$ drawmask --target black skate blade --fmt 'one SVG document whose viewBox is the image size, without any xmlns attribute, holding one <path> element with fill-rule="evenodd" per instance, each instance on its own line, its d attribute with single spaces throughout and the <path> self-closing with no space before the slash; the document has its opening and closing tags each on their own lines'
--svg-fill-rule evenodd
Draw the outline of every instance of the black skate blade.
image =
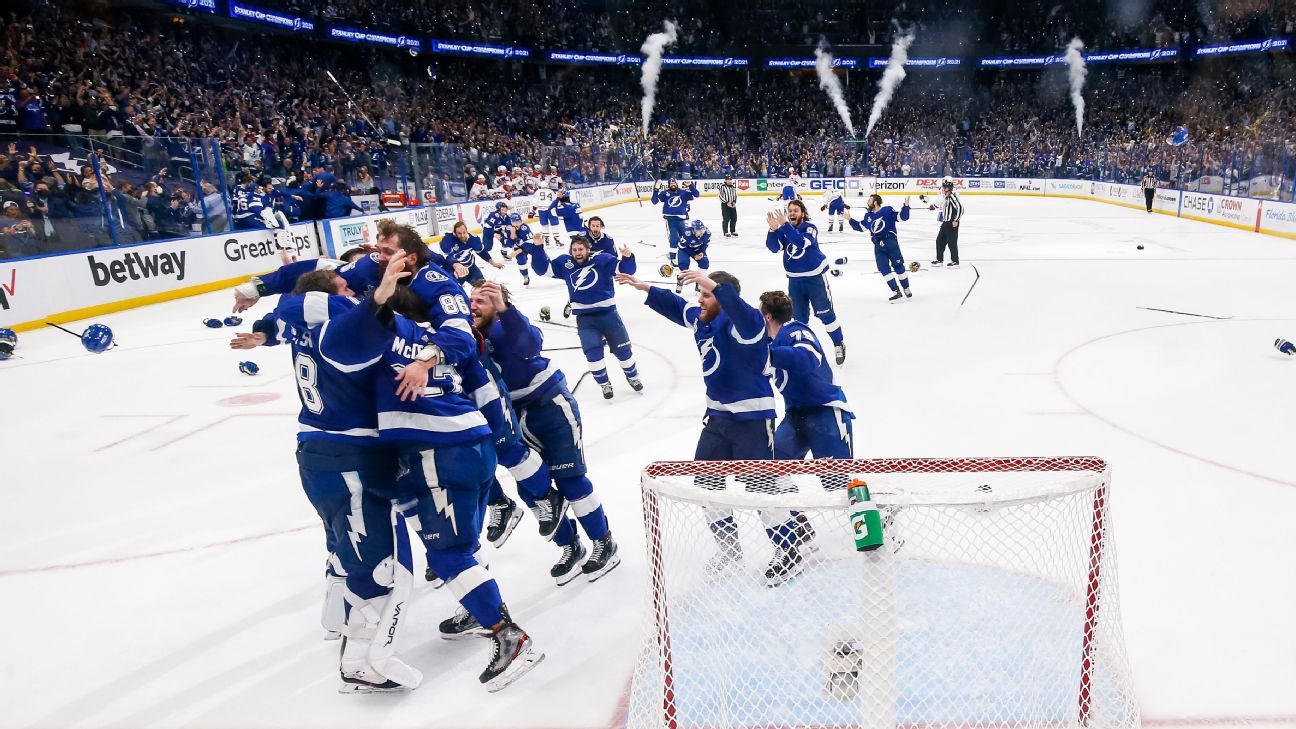
<svg viewBox="0 0 1296 729">
<path fill-rule="evenodd" d="M 505 671 L 497 676 L 483 682 L 487 691 L 492 693 L 500 691 L 515 682 L 533 669 L 544 660 L 546 654 L 537 652 L 529 646 L 526 650 L 513 660 Z"/>
</svg>

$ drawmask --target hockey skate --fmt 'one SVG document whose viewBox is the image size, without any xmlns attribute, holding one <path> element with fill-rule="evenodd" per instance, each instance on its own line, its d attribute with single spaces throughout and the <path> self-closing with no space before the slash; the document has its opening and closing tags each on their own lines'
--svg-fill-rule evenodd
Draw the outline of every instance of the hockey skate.
<svg viewBox="0 0 1296 729">
<path fill-rule="evenodd" d="M 445 585 L 445 581 L 430 567 L 428 567 L 425 572 L 425 581 L 431 584 L 433 589 L 439 589 Z"/>
<path fill-rule="evenodd" d="M 590 582 L 594 582 L 620 564 L 621 560 L 618 552 L 618 548 L 609 531 L 603 538 L 593 540 L 590 555 L 581 568 L 582 573 L 587 576 Z"/>
<path fill-rule="evenodd" d="M 716 534 L 717 550 L 707 561 L 704 566 L 704 572 L 708 579 L 714 579 L 741 568 L 743 557 L 743 551 L 736 531 L 722 535 Z"/>
<path fill-rule="evenodd" d="M 641 379 L 637 377 L 627 377 L 627 382 L 635 392 L 641 392 L 644 388 Z"/>
<path fill-rule="evenodd" d="M 536 651 L 530 638 L 520 627 L 506 618 L 504 625 L 497 629 L 491 631 L 492 653 L 490 663 L 478 678 L 489 692 L 496 692 L 506 687 L 527 673 L 543 660 L 545 655 Z"/>
<path fill-rule="evenodd" d="M 475 638 L 487 637 L 491 636 L 491 630 L 484 627 L 460 605 L 456 610 L 453 616 L 441 622 L 439 628 L 440 637 L 445 640 L 467 640 Z M 508 619 L 507 612 L 505 612 L 505 619 Z"/>
<path fill-rule="evenodd" d="M 566 499 L 556 490 L 551 488 L 544 498 L 538 501 L 535 506 L 531 509 L 539 524 L 539 534 L 547 541 L 551 541 L 557 528 L 560 524 L 567 507 Z"/>
<path fill-rule="evenodd" d="M 845 348 L 844 342 L 834 346 L 835 361 L 837 365 L 843 365 L 846 359 L 846 348 Z"/>
<path fill-rule="evenodd" d="M 804 560 L 796 543 L 792 543 L 782 550 L 777 548 L 764 574 L 767 587 L 775 587 L 784 584 L 800 573 L 804 567 Z"/>
<path fill-rule="evenodd" d="M 557 585 L 562 586 L 569 583 L 581 574 L 580 566 L 587 554 L 586 550 L 580 540 L 579 536 L 575 536 L 572 543 L 563 547 L 561 559 L 551 568 L 550 573 L 555 580 Z"/>
<path fill-rule="evenodd" d="M 675 291 L 676 295 L 682 293 L 683 289 L 683 285 L 682 278 L 677 277 Z"/>
<path fill-rule="evenodd" d="M 603 397 L 606 399 L 612 399 L 614 395 L 613 386 L 609 383 L 603 383 L 600 385 Z"/>
<path fill-rule="evenodd" d="M 908 298 L 912 298 L 913 295 L 909 287 L 904 287 L 902 290 L 905 297 Z"/>
<path fill-rule="evenodd" d="M 895 291 L 891 297 L 889 297 L 888 301 L 894 303 L 900 301 L 904 298 L 902 293 L 899 291 Z"/>
<path fill-rule="evenodd" d="M 523 517 L 522 511 L 518 508 L 516 502 L 510 499 L 501 502 L 489 504 L 489 520 L 486 532 L 488 541 L 496 548 L 502 547 L 509 538 Z"/>
</svg>

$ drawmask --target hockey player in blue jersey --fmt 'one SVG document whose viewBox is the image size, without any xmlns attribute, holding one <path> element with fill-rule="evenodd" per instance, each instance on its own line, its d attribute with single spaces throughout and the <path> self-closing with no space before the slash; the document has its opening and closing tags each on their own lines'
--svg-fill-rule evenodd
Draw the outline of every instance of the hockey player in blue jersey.
<svg viewBox="0 0 1296 729">
<path fill-rule="evenodd" d="M 602 253 L 593 253 L 587 239 L 578 236 L 571 241 L 570 254 L 557 256 L 550 260 L 543 247 L 531 245 L 528 250 L 534 271 L 539 275 L 549 275 L 564 282 L 568 288 L 571 310 L 576 317 L 577 331 L 591 373 L 606 399 L 612 398 L 614 393 L 606 370 L 605 351 L 609 349 L 618 361 L 629 385 L 637 392 L 643 389 L 627 330 L 616 308 L 614 278 L 617 273 L 635 274 L 637 261 L 628 247 L 622 247 L 619 257 Z"/>
<path fill-rule="evenodd" d="M 581 207 L 580 203 L 572 201 L 568 191 L 563 190 L 550 206 L 550 210 L 556 219 L 561 221 L 569 238 L 584 235 L 585 225 L 581 215 Z"/>
<path fill-rule="evenodd" d="M 769 228 L 766 240 L 767 249 L 775 253 L 782 253 L 783 264 L 788 280 L 788 290 L 793 306 L 793 318 L 808 324 L 811 312 L 825 326 L 833 343 L 836 364 L 843 364 L 846 356 L 843 334 L 835 312 L 826 274 L 828 263 L 819 246 L 817 228 L 810 221 L 806 207 L 801 200 L 793 200 L 787 204 L 786 213 L 775 211 L 766 215 Z"/>
<path fill-rule="evenodd" d="M 769 291 L 760 296 L 760 307 L 770 338 L 770 365 L 774 387 L 783 395 L 786 416 L 774 431 L 775 460 L 802 460 L 808 452 L 815 458 L 853 459 L 852 413 L 817 337 L 806 325 L 793 319 L 791 299 L 783 291 Z"/>
<path fill-rule="evenodd" d="M 767 372 L 770 340 L 762 314 L 741 299 L 739 279 L 725 272 L 688 271 L 682 274 L 685 283 L 697 284 L 701 292 L 697 303 L 690 303 L 679 296 L 625 274 L 617 276 L 617 281 L 648 293 L 646 304 L 665 318 L 691 330 L 700 356 L 706 392 L 706 410 L 694 460 L 771 460 L 774 455 L 775 398 Z M 788 512 L 762 511 L 767 534 L 776 551 L 764 575 L 770 587 L 787 581 L 801 570 L 802 562 L 796 546 L 797 520 Z M 709 573 L 731 570 L 741 564 L 742 551 L 733 514 L 717 511 L 707 515 L 719 550 L 706 565 Z M 747 489 L 772 494 L 779 488 L 775 477 L 747 477 Z M 709 477 L 699 477 L 700 486 L 715 488 Z"/>
<path fill-rule="evenodd" d="M 409 317 L 421 317 L 423 307 L 417 296 L 397 283 L 405 261 L 393 258 L 373 295 L 360 305 L 367 315 L 347 322 L 348 328 L 337 327 L 332 334 L 356 341 L 356 353 L 341 364 L 357 365 L 378 356 L 382 363 L 371 380 L 376 392 L 379 438 L 399 451 L 400 487 L 416 500 L 415 528 L 425 543 L 429 568 L 435 570 L 479 626 L 488 626 L 493 641 L 491 662 L 478 679 L 492 692 L 506 687 L 544 658 L 533 649 L 531 639 L 510 617 L 495 580 L 475 558 L 497 461 L 487 419 L 482 412 L 483 406 L 492 406 L 498 420 L 499 393 L 475 356 L 456 366 L 443 362 L 430 327 Z M 424 364 L 412 381 L 407 367 L 416 361 Z"/>
<path fill-rule="evenodd" d="M 587 220 L 584 235 L 590 246 L 591 253 L 605 253 L 616 256 L 617 250 L 614 239 L 606 234 L 604 221 L 598 216 L 592 216 Z"/>
<path fill-rule="evenodd" d="M 371 382 L 379 364 L 372 358 L 355 365 L 339 365 L 336 358 L 350 359 L 358 342 L 345 337 L 324 337 L 329 326 L 363 315 L 345 280 L 334 271 L 318 271 L 300 277 L 293 294 L 282 297 L 274 312 L 255 324 L 253 334 L 237 336 L 230 346 L 241 349 L 262 344 L 290 343 L 300 402 L 297 457 L 303 488 L 326 526 L 330 551 L 329 592 L 325 607 L 326 628 L 344 633 L 340 670 L 345 692 L 382 692 L 414 689 L 421 683 L 422 674 L 395 655 L 394 640 L 404 606 L 409 597 L 412 562 L 403 519 L 392 510 L 392 501 L 398 497 L 396 452 L 378 439 L 378 409 Z"/>
<path fill-rule="evenodd" d="M 262 217 L 262 213 L 270 204 L 262 190 L 248 173 L 240 173 L 238 177 L 238 184 L 233 191 L 232 200 L 234 230 L 248 230 L 265 229 L 266 225 Z"/>
<path fill-rule="evenodd" d="M 895 302 L 912 297 L 907 269 L 899 246 L 896 225 L 897 220 L 908 221 L 910 213 L 909 201 L 907 197 L 899 213 L 889 206 L 883 206 L 881 195 L 873 194 L 868 199 L 868 211 L 862 221 L 853 220 L 848 210 L 845 217 L 853 230 L 869 234 L 873 243 L 877 267 L 893 294 L 888 301 Z"/>
<path fill-rule="evenodd" d="M 501 239 L 501 250 L 505 249 L 503 239 L 508 226 L 511 211 L 508 204 L 502 200 L 495 204 L 495 209 L 482 220 L 483 229 L 481 238 L 483 243 L 483 249 L 487 254 L 493 250 L 497 236 Z"/>
<path fill-rule="evenodd" d="M 505 256 L 511 255 L 516 261 L 522 276 L 524 286 L 530 286 L 530 273 L 529 258 L 525 250 L 524 244 L 533 242 L 534 237 L 529 225 L 523 222 L 522 215 L 513 212 L 509 217 L 509 226 L 502 232 L 501 247 L 502 251 L 512 251 Z"/>
<path fill-rule="evenodd" d="M 454 224 L 451 232 L 443 236 L 432 256 L 432 260 L 446 268 L 458 263 L 466 269 L 466 273 L 455 276 L 457 282 L 461 284 L 465 282 L 484 278 L 475 260 L 479 257 L 498 269 L 502 269 L 505 264 L 494 259 L 486 249 L 481 239 L 469 233 L 465 222 L 459 221 Z"/>
<path fill-rule="evenodd" d="M 689 202 L 700 195 L 691 182 L 682 187 L 677 179 L 672 177 L 669 180 L 665 189 L 660 188 L 660 180 L 655 184 L 651 203 L 662 205 L 662 215 L 667 227 L 670 254 L 669 257 L 672 262 L 675 258 L 679 240 L 685 233 L 685 222 L 689 214 Z"/>
<path fill-rule="evenodd" d="M 699 219 L 691 222 L 687 228 L 687 232 L 680 240 L 676 258 L 676 265 L 681 272 L 690 269 L 692 263 L 696 263 L 699 269 L 704 271 L 709 270 L 709 259 L 707 255 L 711 235 L 704 222 Z M 683 289 L 683 282 L 677 276 L 676 293 L 681 293 Z"/>
<path fill-rule="evenodd" d="M 519 427 L 524 437 L 539 453 L 548 466 L 557 489 L 567 501 L 592 544 L 586 560 L 586 550 L 573 530 L 568 544 L 560 530 L 555 536 L 555 543 L 564 548 L 562 556 L 550 571 L 558 585 L 564 585 L 582 573 L 592 582 L 619 565 L 620 559 L 601 502 L 586 474 L 579 406 L 567 387 L 564 373 L 542 355 L 543 336 L 509 301 L 505 289 L 496 282 L 486 282 L 472 292 L 472 310 L 475 328 L 487 339 L 489 353 L 498 366 L 519 418 Z"/>
</svg>

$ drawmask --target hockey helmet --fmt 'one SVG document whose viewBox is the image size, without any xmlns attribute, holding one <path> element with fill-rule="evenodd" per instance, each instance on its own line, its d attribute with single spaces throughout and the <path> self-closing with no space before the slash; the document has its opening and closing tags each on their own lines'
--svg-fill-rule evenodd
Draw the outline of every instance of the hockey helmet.
<svg viewBox="0 0 1296 729">
<path fill-rule="evenodd" d="M 511 223 L 522 223 L 522 218 L 519 213 L 510 213 L 508 220 Z"/>
<path fill-rule="evenodd" d="M 699 219 L 694 219 L 689 225 L 689 229 L 696 232 L 706 230 L 706 226 L 704 222 Z"/>
<path fill-rule="evenodd" d="M 92 353 L 101 353 L 109 349 L 113 344 L 113 332 L 108 326 L 96 323 L 91 325 L 84 330 L 81 336 L 81 341 L 86 350 Z"/>
</svg>

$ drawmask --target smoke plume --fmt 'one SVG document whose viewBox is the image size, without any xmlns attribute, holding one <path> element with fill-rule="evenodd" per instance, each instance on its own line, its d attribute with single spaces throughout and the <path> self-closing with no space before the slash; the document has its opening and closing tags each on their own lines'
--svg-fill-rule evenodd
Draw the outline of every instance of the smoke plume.
<svg viewBox="0 0 1296 729">
<path fill-rule="evenodd" d="M 875 97 L 868 122 L 865 137 L 869 134 L 879 120 L 883 112 L 891 100 L 897 87 L 906 76 L 904 68 L 908 58 L 908 50 L 914 39 L 914 34 L 907 33 L 893 43 L 891 55 L 886 68 L 879 83 L 879 90 Z"/>
<path fill-rule="evenodd" d="M 1078 135 L 1082 135 L 1084 117 L 1085 103 L 1082 92 L 1087 73 L 1084 57 L 1081 52 L 1085 44 L 1077 37 L 1071 40 L 1066 49 L 1065 59 L 1069 70 L 1070 94 L 1075 110 L 1077 130 Z"/>
<path fill-rule="evenodd" d="M 852 138 L 855 134 L 850 112 L 848 105 L 845 99 L 840 80 L 833 70 L 833 55 L 825 50 L 825 45 L 822 41 L 820 46 L 815 49 L 816 69 L 820 88 L 829 95 L 836 110 Z"/>
<path fill-rule="evenodd" d="M 642 45 L 641 50 L 645 57 L 641 70 L 641 84 L 644 90 L 644 95 L 641 103 L 642 115 L 642 129 L 644 137 L 647 138 L 649 122 L 655 103 L 658 82 L 662 65 L 662 56 L 664 48 L 677 40 L 677 27 L 672 21 L 664 21 L 664 32 L 650 34 Z"/>
</svg>

